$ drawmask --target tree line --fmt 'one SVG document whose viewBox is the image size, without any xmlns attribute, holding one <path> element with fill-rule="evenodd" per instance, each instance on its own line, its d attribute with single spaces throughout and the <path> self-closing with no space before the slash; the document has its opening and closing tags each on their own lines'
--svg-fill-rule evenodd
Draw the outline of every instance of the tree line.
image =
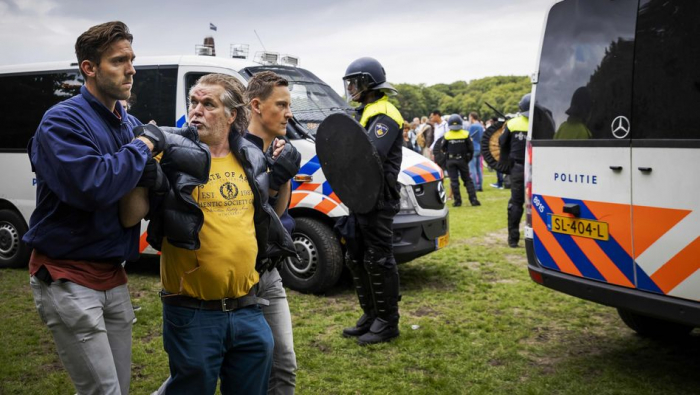
<svg viewBox="0 0 700 395">
<path fill-rule="evenodd" d="M 498 115 L 484 103 L 489 103 L 503 113 L 514 113 L 518 111 L 518 105 L 520 98 L 531 90 L 531 83 L 528 77 L 520 76 L 496 76 L 478 79 L 467 82 L 459 81 L 449 84 L 439 84 L 428 86 L 402 83 L 392 84 L 399 91 L 398 95 L 390 97 L 390 101 L 397 107 L 405 120 L 411 120 L 415 117 L 426 116 L 433 110 L 440 110 L 443 115 L 457 113 L 466 116 L 470 111 L 475 111 L 484 119 Z"/>
</svg>

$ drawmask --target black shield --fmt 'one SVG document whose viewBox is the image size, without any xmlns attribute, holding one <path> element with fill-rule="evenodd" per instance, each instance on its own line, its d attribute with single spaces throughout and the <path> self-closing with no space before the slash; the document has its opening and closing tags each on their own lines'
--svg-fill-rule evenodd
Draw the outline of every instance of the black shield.
<svg viewBox="0 0 700 395">
<path fill-rule="evenodd" d="M 356 121 L 344 113 L 335 113 L 328 116 L 318 127 L 316 138 L 316 152 L 323 171 L 332 189 L 344 204 L 354 211 L 360 213 L 367 213 L 375 207 L 383 187 L 383 174 L 380 156 L 371 142 L 364 128 Z"/>
</svg>

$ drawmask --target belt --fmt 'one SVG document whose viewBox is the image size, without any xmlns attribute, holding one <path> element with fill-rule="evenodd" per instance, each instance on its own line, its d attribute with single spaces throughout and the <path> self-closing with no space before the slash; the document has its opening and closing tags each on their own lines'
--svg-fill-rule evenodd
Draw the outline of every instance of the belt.
<svg viewBox="0 0 700 395">
<path fill-rule="evenodd" d="M 463 155 L 459 154 L 449 154 L 448 157 L 448 159 L 463 159 Z"/>
<path fill-rule="evenodd" d="M 170 305 L 195 309 L 210 310 L 227 312 L 236 310 L 253 305 L 259 305 L 268 306 L 270 301 L 255 296 L 255 292 L 252 288 L 248 294 L 237 298 L 227 298 L 216 300 L 202 300 L 184 295 L 170 294 L 163 291 L 159 293 L 162 303 Z"/>
</svg>

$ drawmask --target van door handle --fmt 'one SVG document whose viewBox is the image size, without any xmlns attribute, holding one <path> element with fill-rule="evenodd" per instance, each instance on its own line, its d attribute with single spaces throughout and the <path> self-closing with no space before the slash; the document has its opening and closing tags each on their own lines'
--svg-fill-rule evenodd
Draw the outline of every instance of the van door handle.
<svg viewBox="0 0 700 395">
<path fill-rule="evenodd" d="M 609 166 L 610 169 L 614 171 L 620 171 L 624 168 L 621 166 Z"/>
<path fill-rule="evenodd" d="M 638 167 L 638 171 L 639 170 L 645 173 L 649 173 L 652 172 L 652 168 L 650 167 Z"/>
</svg>

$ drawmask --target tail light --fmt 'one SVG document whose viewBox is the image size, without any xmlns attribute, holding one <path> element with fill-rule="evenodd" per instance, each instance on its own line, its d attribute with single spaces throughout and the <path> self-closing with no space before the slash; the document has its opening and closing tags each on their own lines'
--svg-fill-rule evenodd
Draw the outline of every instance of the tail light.
<svg viewBox="0 0 700 395">
<path fill-rule="evenodd" d="M 526 144 L 526 148 L 525 169 L 524 167 L 525 199 L 526 226 L 532 227 L 532 164 L 533 159 L 532 152 L 532 144 L 529 138 Z"/>
</svg>

